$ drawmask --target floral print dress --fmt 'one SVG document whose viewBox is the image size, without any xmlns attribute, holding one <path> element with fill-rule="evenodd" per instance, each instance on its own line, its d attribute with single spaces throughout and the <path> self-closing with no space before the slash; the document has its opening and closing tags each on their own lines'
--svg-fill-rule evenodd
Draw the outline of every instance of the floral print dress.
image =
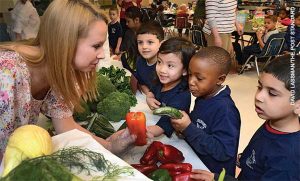
<svg viewBox="0 0 300 181">
<path fill-rule="evenodd" d="M 13 51 L 0 51 L 0 155 L 4 153 L 7 142 L 9 137 L 14 130 L 18 127 L 28 124 L 36 124 L 38 120 L 39 113 L 43 113 L 43 114 L 52 118 L 66 118 L 72 116 L 72 111 L 65 105 L 63 103 L 61 98 L 58 98 L 53 91 L 49 90 L 47 94 L 43 100 L 37 100 L 33 98 L 31 92 L 31 88 L 30 75 L 29 70 L 25 62 L 19 54 Z"/>
</svg>

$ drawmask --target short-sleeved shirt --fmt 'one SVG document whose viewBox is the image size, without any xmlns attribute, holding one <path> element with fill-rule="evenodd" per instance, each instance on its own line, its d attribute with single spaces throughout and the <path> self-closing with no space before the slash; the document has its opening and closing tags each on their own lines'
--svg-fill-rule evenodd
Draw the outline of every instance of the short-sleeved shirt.
<svg viewBox="0 0 300 181">
<path fill-rule="evenodd" d="M 4 152 L 8 139 L 12 132 L 18 127 L 28 124 L 36 124 L 38 120 L 39 113 L 43 113 L 43 114 L 52 118 L 66 118 L 72 116 L 72 112 L 53 91 L 49 90 L 47 94 L 43 100 L 37 100 L 32 97 L 31 90 L 30 79 L 31 81 L 29 70 L 25 62 L 20 55 L 15 52 L 11 51 L 0 51 L 0 121 L 0 154 Z"/>
<path fill-rule="evenodd" d="M 151 88 L 153 84 L 153 80 L 155 79 L 156 71 L 155 72 L 156 64 L 156 63 L 152 65 L 148 65 L 146 59 L 145 59 L 140 56 L 137 58 L 136 67 L 136 78 L 138 81 L 138 83 L 142 85 L 146 85 L 149 89 Z"/>
<path fill-rule="evenodd" d="M 109 41 L 109 45 L 111 49 L 112 47 L 113 51 L 116 49 L 118 38 L 122 37 L 122 28 L 120 23 L 118 22 L 117 22 L 113 24 L 109 23 L 108 27 Z"/>
</svg>

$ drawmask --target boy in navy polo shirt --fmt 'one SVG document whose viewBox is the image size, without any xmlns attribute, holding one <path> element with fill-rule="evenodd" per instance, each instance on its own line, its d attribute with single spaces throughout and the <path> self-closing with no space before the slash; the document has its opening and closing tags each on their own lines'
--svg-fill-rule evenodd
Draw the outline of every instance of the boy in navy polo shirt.
<svg viewBox="0 0 300 181">
<path fill-rule="evenodd" d="M 120 52 L 120 48 L 122 40 L 122 34 L 123 36 L 121 24 L 118 21 L 118 10 L 116 6 L 112 6 L 109 10 L 109 16 L 111 20 L 111 21 L 108 25 L 109 42 L 110 50 L 111 54 L 119 54 Z"/>
<path fill-rule="evenodd" d="M 136 72 L 135 76 L 138 81 L 138 84 L 141 91 L 145 94 L 149 92 L 151 87 L 153 83 L 153 79 L 155 78 L 155 70 L 157 59 L 157 54 L 161 43 L 164 39 L 164 33 L 163 29 L 160 24 L 155 21 L 151 21 L 146 23 L 145 23 L 141 26 L 137 32 L 137 43 L 139 52 L 141 56 L 138 56 L 136 63 Z"/>
<path fill-rule="evenodd" d="M 199 157 L 208 168 L 210 170 L 217 173 L 221 172 L 222 168 L 225 168 L 228 174 L 234 176 L 235 174 L 235 167 L 239 140 L 240 128 L 240 115 L 230 95 L 230 88 L 226 85 L 222 85 L 226 78 L 231 66 L 230 56 L 228 52 L 222 48 L 218 47 L 208 47 L 202 49 L 193 56 L 189 65 L 189 88 L 191 93 L 196 97 L 194 109 L 189 116 L 186 112 L 182 111 L 183 115 L 184 115 L 182 119 L 172 119 L 172 124 L 175 130 L 181 132 L 185 137 L 185 139 L 195 151 Z"/>
<path fill-rule="evenodd" d="M 300 73 L 300 56 L 283 55 L 273 60 L 263 71 L 258 80 L 258 88 L 255 97 L 255 109 L 259 117 L 267 121 L 258 129 L 243 152 L 240 161 L 241 171 L 237 180 L 257 180 L 291 181 L 300 180 L 300 164 L 299 160 L 300 156 L 300 125 L 299 121 L 300 107 Z M 218 175 L 201 170 L 194 170 L 194 174 L 191 178 L 209 181 L 218 179 Z M 235 179 L 226 175 L 225 180 L 232 180 Z M 290 63 L 291 60 L 295 60 L 293 64 Z M 293 76 L 291 73 L 295 73 Z"/>
</svg>

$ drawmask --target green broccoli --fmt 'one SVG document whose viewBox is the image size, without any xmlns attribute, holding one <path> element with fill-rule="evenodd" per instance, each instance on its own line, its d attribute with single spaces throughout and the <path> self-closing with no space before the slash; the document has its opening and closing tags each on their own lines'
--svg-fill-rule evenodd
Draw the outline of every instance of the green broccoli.
<svg viewBox="0 0 300 181">
<path fill-rule="evenodd" d="M 108 96 L 98 103 L 97 107 L 97 111 L 100 115 L 101 114 L 111 121 L 117 122 L 123 119 L 125 119 L 126 113 L 129 112 L 130 108 L 130 104 L 129 97 L 126 93 L 122 93 L 117 91 L 115 92 L 113 92 L 110 94 Z"/>
<path fill-rule="evenodd" d="M 103 75 L 99 74 L 97 76 L 97 88 L 98 94 L 99 94 L 97 98 L 99 103 L 99 101 L 101 101 L 111 93 L 116 91 L 117 90 L 116 88 L 109 79 L 109 78 Z"/>
</svg>

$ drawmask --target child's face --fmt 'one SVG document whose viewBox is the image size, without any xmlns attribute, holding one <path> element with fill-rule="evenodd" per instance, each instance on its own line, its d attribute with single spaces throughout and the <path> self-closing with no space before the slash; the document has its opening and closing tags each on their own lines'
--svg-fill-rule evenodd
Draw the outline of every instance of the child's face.
<svg viewBox="0 0 300 181">
<path fill-rule="evenodd" d="M 109 16 L 112 22 L 113 21 L 117 21 L 118 19 L 118 12 L 114 10 L 110 10 L 109 12 Z"/>
<path fill-rule="evenodd" d="M 220 80 L 220 68 L 215 64 L 210 63 L 207 59 L 201 59 L 193 57 L 190 62 L 189 65 L 188 76 L 189 74 L 189 88 L 191 93 L 196 97 L 204 97 L 204 98 L 212 96 L 223 82 L 225 80 L 221 81 Z"/>
<path fill-rule="evenodd" d="M 287 18 L 287 14 L 286 11 L 281 10 L 279 13 L 278 17 L 281 19 L 283 19 Z"/>
<path fill-rule="evenodd" d="M 186 75 L 186 69 L 185 71 L 181 58 L 176 54 L 172 53 L 164 54 L 160 54 L 159 52 L 156 67 L 156 72 L 158 77 L 160 81 L 163 85 L 164 90 L 169 90 L 176 86 L 181 80 L 182 76 L 185 75 Z"/>
<path fill-rule="evenodd" d="M 277 24 L 270 19 L 269 18 L 265 18 L 264 23 L 265 21 L 265 29 L 268 31 L 274 29 L 275 29 L 276 25 Z"/>
<path fill-rule="evenodd" d="M 138 28 L 137 25 L 137 20 L 138 22 L 137 18 L 138 19 L 137 17 L 135 20 L 131 18 L 127 17 L 125 17 L 126 21 L 126 25 L 129 26 L 127 27 L 134 30 Z"/>
<path fill-rule="evenodd" d="M 80 38 L 78 40 L 77 44 L 77 48 L 74 60 L 74 68 L 83 72 L 89 72 L 95 69 L 99 61 L 105 57 L 103 46 L 104 42 L 106 41 L 107 31 L 107 27 L 106 22 L 98 20 L 100 21 L 96 21 L 90 25 L 88 33 L 86 37 Z"/>
<path fill-rule="evenodd" d="M 265 73 L 265 72 L 260 75 L 258 83 L 258 88 L 255 97 L 255 110 L 260 118 L 264 119 L 265 120 L 281 120 L 291 118 L 294 113 L 293 112 L 293 107 L 290 103 L 290 98 L 291 94 L 289 90 L 286 89 L 284 83 L 276 78 L 271 74 Z"/>
<path fill-rule="evenodd" d="M 137 41 L 139 53 L 140 53 L 142 57 L 146 59 L 150 63 L 155 63 L 151 61 L 154 60 L 156 60 L 157 54 L 158 51 L 160 46 L 160 42 L 156 35 L 150 34 L 141 34 L 137 35 Z"/>
</svg>

